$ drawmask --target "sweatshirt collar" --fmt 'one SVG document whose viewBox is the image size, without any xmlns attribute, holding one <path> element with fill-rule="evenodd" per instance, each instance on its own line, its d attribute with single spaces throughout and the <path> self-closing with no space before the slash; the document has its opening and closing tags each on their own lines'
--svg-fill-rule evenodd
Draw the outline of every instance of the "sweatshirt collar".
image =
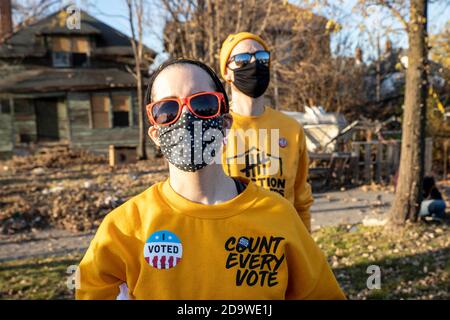
<svg viewBox="0 0 450 320">
<path fill-rule="evenodd" d="M 259 190 L 253 182 L 248 179 L 240 178 L 247 186 L 244 191 L 232 199 L 218 204 L 210 205 L 203 204 L 191 201 L 179 194 L 172 188 L 168 179 L 159 185 L 159 192 L 164 200 L 172 209 L 178 213 L 197 218 L 208 219 L 224 219 L 241 213 L 253 205 L 257 198 Z"/>
<path fill-rule="evenodd" d="M 232 114 L 233 120 L 246 120 L 248 119 L 259 120 L 260 120 L 264 119 L 270 116 L 271 108 L 266 106 L 265 105 L 263 113 L 257 116 L 245 116 L 237 113 L 233 111 L 230 111 L 231 116 Z"/>
</svg>

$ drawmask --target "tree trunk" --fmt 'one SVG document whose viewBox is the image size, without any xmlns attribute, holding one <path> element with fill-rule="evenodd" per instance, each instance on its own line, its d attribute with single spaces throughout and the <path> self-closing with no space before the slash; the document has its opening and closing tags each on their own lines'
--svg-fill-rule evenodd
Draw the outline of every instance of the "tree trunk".
<svg viewBox="0 0 450 320">
<path fill-rule="evenodd" d="M 145 108 L 143 105 L 143 98 L 142 81 L 142 77 L 140 69 L 137 73 L 137 82 L 138 108 L 139 120 L 138 118 L 139 124 L 139 141 L 138 148 L 137 152 L 138 160 L 147 160 L 146 143 L 146 139 L 145 112 Z M 139 68 L 137 66 L 137 71 Z"/>
<path fill-rule="evenodd" d="M 143 102 L 144 98 L 143 97 L 141 64 L 143 59 L 142 22 L 144 12 L 143 7 L 143 1 L 136 2 L 131 0 L 127 0 L 126 2 L 128 9 L 128 18 L 132 36 L 131 41 L 135 62 L 135 69 L 134 76 L 136 80 L 137 93 L 139 136 L 137 151 L 137 156 L 138 160 L 147 160 L 146 145 L 146 130 L 145 121 L 146 111 Z M 135 15 L 137 20 L 138 38 L 136 41 L 136 34 L 134 22 Z"/>
<path fill-rule="evenodd" d="M 376 71 L 376 102 L 380 102 L 381 98 L 381 59 L 382 59 L 381 55 L 380 42 L 379 35 L 377 32 L 377 52 Z"/>
<path fill-rule="evenodd" d="M 410 5 L 410 20 L 408 28 L 409 49 L 408 52 L 408 66 L 406 74 L 406 85 L 404 105 L 404 115 L 402 129 L 402 141 L 400 165 L 397 187 L 394 201 L 390 213 L 390 219 L 391 225 L 399 226 L 403 225 L 408 220 L 416 221 L 422 198 L 422 183 L 424 171 L 425 128 L 426 114 L 427 80 L 426 74 L 427 60 L 426 26 L 427 8 L 427 0 L 411 0 Z"/>
</svg>

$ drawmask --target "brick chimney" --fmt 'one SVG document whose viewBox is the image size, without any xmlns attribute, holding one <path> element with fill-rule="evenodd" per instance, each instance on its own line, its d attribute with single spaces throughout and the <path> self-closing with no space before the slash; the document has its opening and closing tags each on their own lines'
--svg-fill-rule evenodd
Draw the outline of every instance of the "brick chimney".
<svg viewBox="0 0 450 320">
<path fill-rule="evenodd" d="M 13 32 L 12 25 L 12 17 L 11 0 L 0 0 L 0 42 L 8 35 Z"/>
</svg>

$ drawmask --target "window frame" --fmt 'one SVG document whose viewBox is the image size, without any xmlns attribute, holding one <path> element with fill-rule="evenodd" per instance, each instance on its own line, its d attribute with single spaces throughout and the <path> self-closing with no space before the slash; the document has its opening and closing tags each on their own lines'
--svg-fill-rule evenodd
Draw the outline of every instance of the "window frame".
<svg viewBox="0 0 450 320">
<path fill-rule="evenodd" d="M 121 128 L 132 127 L 134 126 L 133 122 L 133 118 L 132 97 L 132 92 L 130 91 L 120 91 L 116 92 L 112 91 L 110 93 L 110 97 L 112 112 L 112 122 L 113 128 Z M 128 126 L 114 126 L 114 112 L 113 96 L 126 96 L 128 105 Z"/>
<path fill-rule="evenodd" d="M 51 36 L 51 44 L 49 47 L 52 57 L 52 67 L 57 68 L 77 67 L 84 68 L 90 66 L 90 56 L 92 44 L 92 39 L 88 36 Z M 66 54 L 70 60 L 68 64 L 55 64 L 55 56 L 58 54 Z M 84 64 L 80 65 L 74 65 L 74 54 L 82 55 L 86 55 L 86 60 Z M 83 47 L 76 43 L 77 39 L 81 44 L 81 41 L 86 41 L 83 45 L 87 48 L 85 52 L 84 52 L 78 48 Z M 61 42 L 56 51 L 54 41 L 59 41 Z M 68 44 L 63 45 L 63 41 L 68 41 Z"/>
<path fill-rule="evenodd" d="M 134 121 L 133 98 L 133 94 L 131 90 L 129 91 L 115 91 L 99 92 L 91 93 L 89 101 L 90 101 L 89 123 L 90 129 L 107 129 L 126 128 L 130 128 L 135 127 Z M 94 96 L 102 96 L 107 97 L 108 119 L 108 127 L 104 128 L 95 127 L 94 118 L 94 107 L 93 100 Z M 128 126 L 114 126 L 114 114 L 113 97 L 114 95 L 121 96 L 126 96 L 128 103 Z"/>
<path fill-rule="evenodd" d="M 11 115 L 12 113 L 12 108 L 10 99 L 6 99 L 0 98 L 0 114 L 6 114 Z"/>
<path fill-rule="evenodd" d="M 90 114 L 89 112 L 90 118 L 90 128 L 93 129 L 110 129 L 114 127 L 112 127 L 111 110 L 111 102 L 109 96 L 109 94 L 104 92 L 98 92 L 94 93 L 91 93 L 90 96 Z M 97 127 L 95 126 L 94 115 L 94 105 L 93 101 L 96 96 L 106 97 L 107 99 L 107 112 L 106 110 L 108 120 L 107 127 Z"/>
<path fill-rule="evenodd" d="M 72 54 L 71 52 L 59 51 L 52 51 L 52 66 L 55 68 L 69 68 L 73 66 L 73 59 Z M 65 55 L 68 60 L 68 62 L 67 64 L 57 63 L 55 62 L 58 61 L 56 58 L 57 55 Z"/>
</svg>

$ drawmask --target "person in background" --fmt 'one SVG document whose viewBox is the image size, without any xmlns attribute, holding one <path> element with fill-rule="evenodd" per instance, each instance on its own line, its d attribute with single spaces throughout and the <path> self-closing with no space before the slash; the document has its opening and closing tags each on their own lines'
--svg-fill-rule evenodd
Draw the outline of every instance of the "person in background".
<svg viewBox="0 0 450 320">
<path fill-rule="evenodd" d="M 265 41 L 255 34 L 244 32 L 229 35 L 223 43 L 220 53 L 220 69 L 223 79 L 231 85 L 232 100 L 231 113 L 233 120 L 232 130 L 228 136 L 227 148 L 224 148 L 223 161 L 224 171 L 231 176 L 239 176 L 248 178 L 264 188 L 280 194 L 293 204 L 297 212 L 307 229 L 311 231 L 311 218 L 309 209 L 313 202 L 311 188 L 307 180 L 309 162 L 304 130 L 296 120 L 283 113 L 265 105 L 264 96 L 270 81 L 270 52 Z M 246 140 L 245 133 L 252 129 L 259 136 L 255 139 Z M 237 148 L 238 140 L 245 141 L 245 146 L 242 152 Z M 265 131 L 265 139 L 259 134 L 261 129 Z M 267 170 L 268 166 L 278 170 Z M 272 147 L 278 148 L 275 153 Z M 277 130 L 275 136 L 273 129 Z"/>
<path fill-rule="evenodd" d="M 217 75 L 207 66 L 200 62 L 186 59 L 167 61 L 154 72 L 147 89 L 147 113 L 151 124 L 148 133 L 169 163 L 169 178 L 150 187 L 112 211 L 105 217 L 79 266 L 76 299 L 171 299 L 180 300 L 205 299 L 346 299 L 324 256 L 311 237 L 291 204 L 278 194 L 265 190 L 246 178 L 232 178 L 224 174 L 220 159 L 225 130 L 231 127 L 232 120 L 225 90 Z"/>
<path fill-rule="evenodd" d="M 445 214 L 446 205 L 439 190 L 437 189 L 434 178 L 429 176 L 425 176 L 423 180 L 423 199 L 420 210 L 419 215 L 420 218 L 430 217 L 434 220 L 440 221 L 444 218 Z"/>
</svg>

